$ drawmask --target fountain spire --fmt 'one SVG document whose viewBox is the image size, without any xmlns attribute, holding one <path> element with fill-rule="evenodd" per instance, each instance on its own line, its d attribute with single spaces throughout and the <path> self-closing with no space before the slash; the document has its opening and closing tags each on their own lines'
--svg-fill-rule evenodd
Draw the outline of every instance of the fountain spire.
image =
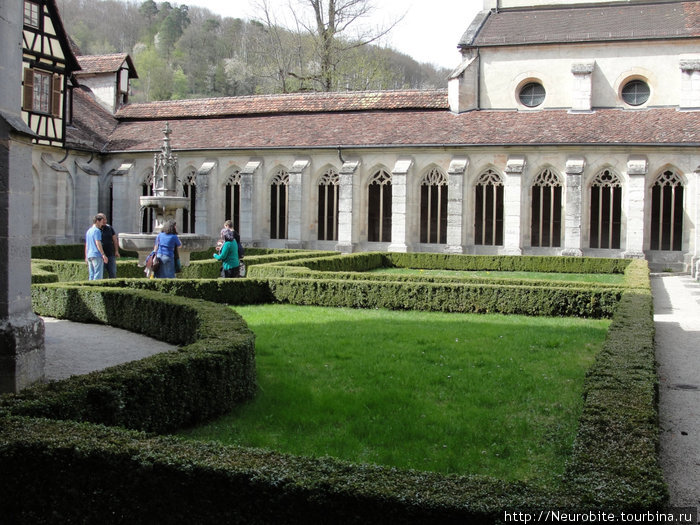
<svg viewBox="0 0 700 525">
<path fill-rule="evenodd" d="M 163 143 L 160 153 L 154 154 L 154 164 L 153 193 L 157 196 L 177 196 L 177 176 L 178 166 L 177 155 L 172 153 L 170 135 L 172 131 L 167 121 L 163 130 L 164 136 Z"/>
</svg>

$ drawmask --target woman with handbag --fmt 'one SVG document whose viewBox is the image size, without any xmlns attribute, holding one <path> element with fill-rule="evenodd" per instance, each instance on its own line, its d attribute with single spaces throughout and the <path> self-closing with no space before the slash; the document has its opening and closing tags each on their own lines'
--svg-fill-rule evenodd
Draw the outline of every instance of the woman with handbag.
<svg viewBox="0 0 700 525">
<path fill-rule="evenodd" d="M 240 263 L 238 255 L 238 247 L 232 230 L 223 232 L 224 240 L 220 253 L 214 253 L 213 257 L 222 262 L 222 277 L 229 278 L 239 277 L 239 271 Z"/>
<path fill-rule="evenodd" d="M 176 249 L 182 245 L 180 240 L 177 235 L 176 224 L 174 220 L 169 220 L 164 225 L 161 232 L 156 238 L 156 243 L 154 250 L 161 261 L 159 268 L 155 273 L 155 278 L 175 278 L 175 269 Z"/>
</svg>

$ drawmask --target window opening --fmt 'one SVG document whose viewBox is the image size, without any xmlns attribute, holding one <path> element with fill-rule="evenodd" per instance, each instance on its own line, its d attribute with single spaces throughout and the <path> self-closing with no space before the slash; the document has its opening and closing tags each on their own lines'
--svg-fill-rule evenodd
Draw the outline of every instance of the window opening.
<svg viewBox="0 0 700 525">
<path fill-rule="evenodd" d="M 489 169 L 480 176 L 475 188 L 475 245 L 503 245 L 504 191 L 503 183 L 499 175 L 494 171 Z"/>
<path fill-rule="evenodd" d="M 621 94 L 624 101 L 631 106 L 640 106 L 647 102 L 650 96 L 650 89 L 648 84 L 641 80 L 632 80 L 623 86 Z"/>
<path fill-rule="evenodd" d="M 680 176 L 673 171 L 667 170 L 658 177 L 652 187 L 651 229 L 650 250 L 680 251 L 682 247 L 683 219 L 683 198 L 684 190 Z"/>
<path fill-rule="evenodd" d="M 241 193 L 241 180 L 240 171 L 236 169 L 228 178 L 225 185 L 224 194 L 225 220 L 232 220 L 234 230 L 240 232 L 240 215 Z"/>
<path fill-rule="evenodd" d="M 183 221 L 181 233 L 195 233 L 196 199 L 196 175 L 194 171 L 191 171 L 186 177 L 183 183 L 183 196 L 189 198 L 189 208 L 183 208 Z"/>
<path fill-rule="evenodd" d="M 531 218 L 531 246 L 536 247 L 561 247 L 561 221 L 562 199 L 562 187 L 558 177 L 553 171 L 545 168 L 536 178 L 532 187 Z"/>
<path fill-rule="evenodd" d="M 523 86 L 519 94 L 519 99 L 522 104 L 528 107 L 536 107 L 542 104 L 544 101 L 546 94 L 545 88 L 539 83 L 535 82 L 531 82 Z"/>
<path fill-rule="evenodd" d="M 288 208 L 288 195 L 289 175 L 286 170 L 280 169 L 273 178 L 270 188 L 271 193 L 270 204 L 270 239 L 288 239 L 288 234 L 287 214 Z"/>
<path fill-rule="evenodd" d="M 35 28 L 39 28 L 39 20 L 40 6 L 33 2 L 25 0 L 24 5 L 24 24 Z"/>
<path fill-rule="evenodd" d="M 421 196 L 420 243 L 446 243 L 447 231 L 448 179 L 441 170 L 434 168 L 427 173 L 421 182 Z"/>
<path fill-rule="evenodd" d="M 339 175 L 333 168 L 329 168 L 320 178 L 318 188 L 318 240 L 327 241 L 338 240 L 338 221 L 339 215 L 338 211 L 339 193 Z"/>
<path fill-rule="evenodd" d="M 368 188 L 368 242 L 391 242 L 392 212 L 392 194 L 391 175 L 384 170 L 378 170 L 370 180 Z"/>
<path fill-rule="evenodd" d="M 620 179 L 612 172 L 606 169 L 600 172 L 591 184 L 590 193 L 590 248 L 607 249 L 619 249 L 621 236 L 622 190 Z"/>
</svg>

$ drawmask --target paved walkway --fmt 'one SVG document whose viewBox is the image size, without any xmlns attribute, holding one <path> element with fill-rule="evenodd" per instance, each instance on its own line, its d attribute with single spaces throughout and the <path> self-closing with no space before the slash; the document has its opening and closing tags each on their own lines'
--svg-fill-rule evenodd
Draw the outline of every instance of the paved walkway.
<svg viewBox="0 0 700 525">
<path fill-rule="evenodd" d="M 654 275 L 651 280 L 654 302 L 656 337 L 656 354 L 660 384 L 660 400 L 659 409 L 661 433 L 661 463 L 669 489 L 671 506 L 682 507 L 700 507 L 700 285 L 687 275 Z"/>
<path fill-rule="evenodd" d="M 53 380 L 63 379 L 71 376 L 84 374 L 165 351 L 174 350 L 174 346 L 142 335 L 100 324 L 84 324 L 44 317 L 45 329 L 45 346 L 46 360 L 45 371 L 46 379 Z"/>
<path fill-rule="evenodd" d="M 685 506 L 700 507 L 700 285 L 686 275 L 659 275 L 652 276 L 655 315 L 657 359 L 659 364 L 660 394 L 661 460 L 670 493 L 672 506 Z M 130 332 L 101 325 L 80 324 L 45 317 L 46 374 L 48 379 L 60 379 L 75 374 L 81 374 L 137 359 L 159 352 L 174 349 L 171 345 Z"/>
</svg>

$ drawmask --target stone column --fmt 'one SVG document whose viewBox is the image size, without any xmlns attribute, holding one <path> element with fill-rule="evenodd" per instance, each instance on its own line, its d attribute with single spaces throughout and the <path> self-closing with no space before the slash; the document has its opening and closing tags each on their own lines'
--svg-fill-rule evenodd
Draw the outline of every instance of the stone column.
<svg viewBox="0 0 700 525">
<path fill-rule="evenodd" d="M 626 215 L 627 219 L 626 230 L 626 248 L 623 253 L 623 257 L 628 258 L 644 258 L 644 228 L 645 206 L 645 186 L 646 176 L 648 169 L 648 163 L 646 157 L 630 157 L 627 164 L 628 186 L 628 196 L 626 204 Z"/>
<path fill-rule="evenodd" d="M 387 251 L 392 252 L 407 252 L 409 248 L 407 241 L 407 230 L 408 226 L 407 221 L 408 216 L 407 211 L 407 182 L 408 172 L 413 164 L 413 160 L 409 158 L 405 158 L 397 161 L 392 172 L 391 178 L 392 196 L 392 239 Z"/>
<path fill-rule="evenodd" d="M 524 172 L 526 161 L 525 156 L 513 156 L 508 158 L 507 164 L 505 170 L 504 205 L 504 246 L 503 253 L 507 255 L 522 255 L 521 220 L 521 208 L 522 176 Z"/>
<path fill-rule="evenodd" d="M 448 169 L 448 198 L 447 221 L 447 245 L 444 252 L 451 253 L 460 254 L 464 253 L 464 247 L 463 243 L 464 235 L 464 188 L 466 171 L 469 162 L 467 158 L 453 158 Z"/>
<path fill-rule="evenodd" d="M 582 157 L 575 158 L 569 158 L 566 163 L 565 210 L 565 223 L 564 248 L 561 255 L 568 256 L 583 256 L 582 245 L 582 182 L 585 165 L 585 159 Z"/>
<path fill-rule="evenodd" d="M 303 248 L 305 239 L 303 239 L 302 234 L 304 220 L 305 201 L 303 197 L 303 192 L 305 179 L 308 175 L 307 169 L 310 163 L 309 159 L 296 159 L 289 171 L 288 198 L 288 236 L 286 244 L 286 248 L 292 248 L 299 249 Z"/>
<path fill-rule="evenodd" d="M 255 190 L 255 176 L 258 172 L 262 164 L 262 160 L 255 160 L 251 159 L 241 171 L 240 174 L 241 180 L 240 184 L 241 198 L 240 221 L 240 233 L 241 239 L 249 240 L 254 245 L 259 241 L 259 235 L 255 218 L 254 202 Z"/>
<path fill-rule="evenodd" d="M 125 233 L 133 231 L 138 231 L 140 226 L 138 222 L 140 218 L 137 213 L 135 218 L 129 217 L 130 201 L 134 200 L 132 195 L 130 195 L 128 183 L 130 172 L 133 166 L 133 162 L 123 162 L 116 168 L 109 171 L 111 178 L 113 190 L 113 217 L 108 217 L 117 233 Z"/>
<path fill-rule="evenodd" d="M 196 184 L 197 190 L 196 199 L 195 222 L 197 226 L 197 233 L 208 235 L 218 238 L 219 230 L 211 226 L 209 219 L 209 212 L 211 207 L 216 205 L 214 199 L 209 193 L 210 180 L 216 169 L 217 165 L 217 161 L 205 161 L 198 169 L 196 175 Z"/>
<path fill-rule="evenodd" d="M 0 19 L 0 48 L 6 51 L 0 57 L 0 69 L 3 73 L 3 87 L 0 91 L 0 392 L 17 392 L 23 388 L 43 379 L 45 358 L 44 347 L 44 325 L 42 319 L 33 313 L 31 298 L 31 241 L 33 212 L 32 185 L 32 153 L 31 138 L 33 134 L 21 119 L 21 95 L 23 2 L 2 2 L 3 15 Z M 8 86 L 17 89 L 4 89 Z"/>
<path fill-rule="evenodd" d="M 691 274 L 696 280 L 700 277 L 700 228 L 696 226 L 700 224 L 700 165 L 695 168 L 695 169 L 692 175 L 692 180 L 694 184 L 695 192 L 694 196 L 695 208 L 695 224 L 693 240 L 693 249 L 691 253 L 691 262 L 690 266 Z M 690 194 L 688 199 L 690 202 Z"/>
<path fill-rule="evenodd" d="M 360 164 L 360 161 L 345 161 L 339 172 L 338 230 L 338 242 L 336 246 L 336 250 L 342 253 L 353 253 L 355 245 L 354 238 L 355 235 L 353 205 L 354 200 L 353 198 L 356 181 L 355 173 Z M 357 209 L 357 215 L 361 211 Z"/>
</svg>

